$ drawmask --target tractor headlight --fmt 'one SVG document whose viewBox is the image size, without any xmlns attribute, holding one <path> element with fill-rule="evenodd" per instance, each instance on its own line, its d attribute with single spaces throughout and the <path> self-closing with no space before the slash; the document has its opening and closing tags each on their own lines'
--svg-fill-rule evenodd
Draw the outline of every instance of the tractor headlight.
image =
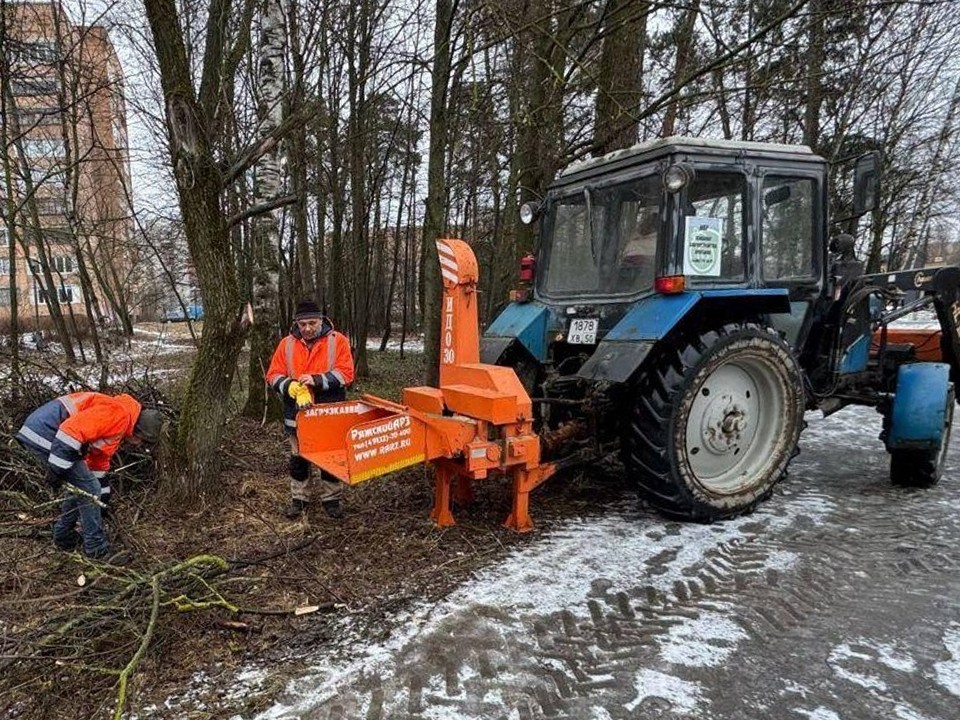
<svg viewBox="0 0 960 720">
<path fill-rule="evenodd" d="M 520 219 L 523 224 L 528 225 L 534 222 L 539 213 L 541 206 L 540 202 L 532 201 L 523 204 L 520 208 Z"/>
<path fill-rule="evenodd" d="M 671 193 L 675 193 L 679 191 L 689 183 L 694 177 L 693 167 L 686 163 L 678 163 L 669 166 L 663 173 L 663 184 L 667 191 Z"/>
</svg>

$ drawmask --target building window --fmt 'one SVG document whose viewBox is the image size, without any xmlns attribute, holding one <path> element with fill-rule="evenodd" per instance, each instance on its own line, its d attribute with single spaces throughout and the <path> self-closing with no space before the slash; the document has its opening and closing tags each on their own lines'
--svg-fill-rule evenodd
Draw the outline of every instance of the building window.
<svg viewBox="0 0 960 720">
<path fill-rule="evenodd" d="M 54 40 L 44 40 L 46 39 L 23 42 L 13 50 L 12 56 L 14 61 L 24 65 L 33 64 L 51 64 L 56 63 L 59 59 L 59 51 L 57 42 Z"/>
<path fill-rule="evenodd" d="M 58 79 L 54 77 L 44 78 L 39 77 L 35 78 L 12 80 L 11 85 L 12 92 L 16 96 L 35 96 L 56 94 L 59 89 L 59 83 Z"/>
<path fill-rule="evenodd" d="M 52 40 L 41 40 L 28 43 L 24 47 L 22 55 L 26 58 L 40 63 L 51 64 L 59 61 L 59 53 L 56 41 Z"/>
<path fill-rule="evenodd" d="M 7 258 L 0 258 L 0 276 L 9 275 L 10 273 L 10 260 Z"/>
<path fill-rule="evenodd" d="M 24 152 L 28 157 L 33 159 L 40 158 L 61 158 L 64 154 L 64 143 L 62 139 L 48 138 L 31 138 L 23 140 L 23 146 Z"/>
<path fill-rule="evenodd" d="M 65 285 L 57 287 L 57 296 L 60 304 L 73 304 L 80 301 L 81 295 L 79 288 L 71 285 Z M 47 294 L 45 290 L 38 286 L 34 286 L 34 296 L 36 304 L 47 304 Z"/>
<path fill-rule="evenodd" d="M 44 107 L 42 108 L 18 109 L 18 117 L 21 130 L 26 131 L 36 127 L 54 126 L 60 124 L 60 113 L 59 109 L 52 107 Z"/>
<path fill-rule="evenodd" d="M 62 273 L 72 273 L 74 270 L 74 258 L 70 256 L 59 256 L 54 258 L 54 266 L 57 272 Z"/>
<path fill-rule="evenodd" d="M 52 197 L 36 197 L 37 211 L 39 215 L 47 216 L 52 215 L 63 215 L 66 211 L 65 203 L 62 198 Z"/>
</svg>

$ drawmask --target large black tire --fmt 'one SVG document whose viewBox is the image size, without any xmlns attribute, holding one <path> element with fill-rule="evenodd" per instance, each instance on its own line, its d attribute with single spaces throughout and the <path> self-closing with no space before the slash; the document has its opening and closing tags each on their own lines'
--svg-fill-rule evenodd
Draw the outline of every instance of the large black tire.
<svg viewBox="0 0 960 720">
<path fill-rule="evenodd" d="M 637 384 L 629 420 L 622 441 L 626 471 L 639 485 L 648 502 L 670 517 L 699 521 L 710 521 L 733 517 L 747 511 L 770 494 L 774 485 L 783 477 L 790 459 L 796 454 L 805 405 L 801 371 L 790 347 L 775 331 L 752 323 L 739 323 L 684 338 L 673 348 L 665 347 L 658 352 Z"/>
<path fill-rule="evenodd" d="M 949 446 L 955 402 L 954 390 L 952 386 L 948 394 L 943 436 L 940 447 L 935 450 L 891 450 L 890 475 L 893 484 L 905 487 L 927 488 L 936 485 L 941 479 Z"/>
</svg>

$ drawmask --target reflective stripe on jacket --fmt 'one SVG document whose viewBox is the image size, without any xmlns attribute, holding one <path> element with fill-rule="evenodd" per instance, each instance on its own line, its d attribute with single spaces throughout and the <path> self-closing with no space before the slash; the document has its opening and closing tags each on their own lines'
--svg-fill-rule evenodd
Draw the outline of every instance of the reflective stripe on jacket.
<svg viewBox="0 0 960 720">
<path fill-rule="evenodd" d="M 110 461 L 123 440 L 131 436 L 142 406 L 129 395 L 111 396 L 93 392 L 81 392 L 63 396 L 45 404 L 30 414 L 16 435 L 21 441 L 48 453 L 48 462 L 53 469 L 62 472 L 68 470 L 81 458 L 97 478 L 103 477 L 109 468 Z"/>
<path fill-rule="evenodd" d="M 328 402 L 342 397 L 343 390 L 354 381 L 354 364 L 347 336 L 334 330 L 328 320 L 324 319 L 319 337 L 310 346 L 297 334 L 291 333 L 279 342 L 266 374 L 266 382 L 278 392 L 282 398 L 287 399 L 287 390 L 291 382 L 306 373 L 314 377 L 313 395 L 315 402 Z"/>
</svg>

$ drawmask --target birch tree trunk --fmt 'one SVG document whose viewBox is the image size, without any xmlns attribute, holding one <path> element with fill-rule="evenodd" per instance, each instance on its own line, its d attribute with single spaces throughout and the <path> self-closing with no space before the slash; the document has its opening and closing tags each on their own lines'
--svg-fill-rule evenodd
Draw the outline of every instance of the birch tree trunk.
<svg viewBox="0 0 960 720">
<path fill-rule="evenodd" d="M 7 97 L 12 94 L 9 89 L 10 77 L 9 59 L 7 53 L 0 53 L 0 149 L 0 163 L 2 163 L 2 187 L 5 201 L 0 209 L 0 213 L 8 234 L 7 252 L 9 280 L 9 341 L 11 353 L 11 387 L 15 397 L 19 390 L 20 361 L 19 348 L 18 285 L 18 260 L 16 252 L 18 230 L 16 223 L 16 205 L 14 197 L 14 189 L 12 159 L 7 149 L 10 145 L 12 131 L 9 115 L 14 111 L 7 103 Z M 7 14 L 5 4 L 0 3 L 0 47 L 5 47 L 7 40 Z"/>
<path fill-rule="evenodd" d="M 266 410 L 267 396 L 264 391 L 264 375 L 279 335 L 278 330 L 279 309 L 278 208 L 258 215 L 253 221 L 253 303 L 255 323 L 250 336 L 249 386 L 245 414 L 255 417 L 263 416 Z M 257 73 L 260 96 L 258 100 L 259 135 L 266 138 L 276 131 L 282 120 L 282 103 L 284 68 L 284 14 L 279 0 L 264 0 L 261 11 L 260 54 Z M 275 144 L 273 149 L 262 156 L 256 166 L 253 203 L 255 207 L 267 204 L 279 198 L 281 193 L 282 179 L 278 148 Z"/>
</svg>

